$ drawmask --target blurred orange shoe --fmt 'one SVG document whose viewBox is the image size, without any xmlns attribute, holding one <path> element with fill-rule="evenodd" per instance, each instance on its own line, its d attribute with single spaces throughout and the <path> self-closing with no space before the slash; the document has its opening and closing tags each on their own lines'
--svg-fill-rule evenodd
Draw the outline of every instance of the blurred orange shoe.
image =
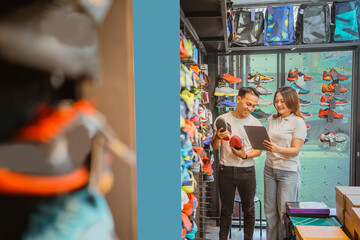
<svg viewBox="0 0 360 240">
<path fill-rule="evenodd" d="M 219 77 L 222 79 L 223 79 L 232 84 L 241 82 L 242 81 L 241 78 L 237 78 L 227 73 L 226 73 L 222 76 Z"/>
<path fill-rule="evenodd" d="M 327 85 L 325 84 L 323 84 L 322 87 L 322 92 L 325 93 L 335 93 L 335 86 L 339 86 L 341 94 L 342 93 L 344 93 L 348 91 L 348 89 L 340 87 L 340 85 L 332 83 Z"/>
</svg>

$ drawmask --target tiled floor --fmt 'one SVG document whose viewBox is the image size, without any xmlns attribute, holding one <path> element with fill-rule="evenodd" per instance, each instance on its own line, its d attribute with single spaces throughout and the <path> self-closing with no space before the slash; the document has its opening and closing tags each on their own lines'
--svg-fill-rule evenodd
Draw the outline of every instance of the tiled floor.
<svg viewBox="0 0 360 240">
<path fill-rule="evenodd" d="M 211 234 L 206 234 L 205 238 L 208 239 L 214 240 L 218 240 L 219 227 L 215 225 L 215 220 L 208 228 L 208 232 Z M 235 240 L 239 240 L 243 239 L 243 230 L 239 231 L 239 228 L 237 227 L 232 227 L 231 234 L 231 239 Z M 262 235 L 260 235 L 260 229 L 258 228 L 256 228 L 254 233 L 253 240 L 266 240 L 266 230 L 263 226 L 262 233 Z"/>
</svg>

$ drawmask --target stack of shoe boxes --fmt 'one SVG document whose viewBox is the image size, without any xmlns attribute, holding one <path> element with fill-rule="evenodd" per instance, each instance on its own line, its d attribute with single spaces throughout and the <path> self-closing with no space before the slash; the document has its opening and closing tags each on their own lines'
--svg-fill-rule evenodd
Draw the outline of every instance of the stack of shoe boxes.
<svg viewBox="0 0 360 240">
<path fill-rule="evenodd" d="M 351 236 L 356 239 L 360 236 L 360 220 L 359 222 L 360 216 L 360 187 L 340 186 L 336 186 L 336 214 L 338 218 L 341 223 L 348 231 Z"/>
</svg>

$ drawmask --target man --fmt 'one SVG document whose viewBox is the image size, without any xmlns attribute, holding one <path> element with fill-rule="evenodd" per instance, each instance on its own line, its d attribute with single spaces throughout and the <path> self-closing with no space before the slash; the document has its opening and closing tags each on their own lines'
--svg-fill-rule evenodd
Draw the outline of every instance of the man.
<svg viewBox="0 0 360 240">
<path fill-rule="evenodd" d="M 215 151 L 221 147 L 221 156 L 219 166 L 219 185 L 221 204 L 221 210 L 219 240 L 225 240 L 227 238 L 231 224 L 231 216 L 233 212 L 233 208 L 236 189 L 237 187 L 242 203 L 242 207 L 244 214 L 244 240 L 251 240 L 253 236 L 255 221 L 255 214 L 254 199 L 256 190 L 255 165 L 253 158 L 261 155 L 261 150 L 253 150 L 243 126 L 250 125 L 261 126 L 260 122 L 250 114 L 254 110 L 259 98 L 259 94 L 255 88 L 251 87 L 241 87 L 238 93 L 237 100 L 237 106 L 233 112 L 226 113 L 220 116 L 231 126 L 232 136 L 237 136 L 244 139 L 245 145 L 239 151 L 229 145 L 229 141 L 223 140 L 228 138 L 228 131 L 221 132 L 222 128 L 216 130 L 216 122 L 219 118 L 216 119 L 214 126 L 215 133 L 211 143 Z"/>
</svg>

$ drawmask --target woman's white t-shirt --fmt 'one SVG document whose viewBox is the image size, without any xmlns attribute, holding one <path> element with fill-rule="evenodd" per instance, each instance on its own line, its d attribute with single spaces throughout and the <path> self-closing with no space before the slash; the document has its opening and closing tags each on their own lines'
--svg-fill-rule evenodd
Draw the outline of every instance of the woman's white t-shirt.
<svg viewBox="0 0 360 240">
<path fill-rule="evenodd" d="M 275 119 L 271 115 L 268 119 L 266 128 L 273 142 L 279 146 L 282 147 L 290 148 L 293 137 L 294 138 L 305 140 L 307 133 L 305 121 L 301 118 L 297 116 L 292 113 L 288 117 L 282 118 L 281 116 Z M 287 171 L 297 171 L 300 167 L 299 155 L 291 157 L 278 153 L 272 153 L 267 150 L 266 156 L 266 160 L 265 164 L 272 168 Z"/>
</svg>

